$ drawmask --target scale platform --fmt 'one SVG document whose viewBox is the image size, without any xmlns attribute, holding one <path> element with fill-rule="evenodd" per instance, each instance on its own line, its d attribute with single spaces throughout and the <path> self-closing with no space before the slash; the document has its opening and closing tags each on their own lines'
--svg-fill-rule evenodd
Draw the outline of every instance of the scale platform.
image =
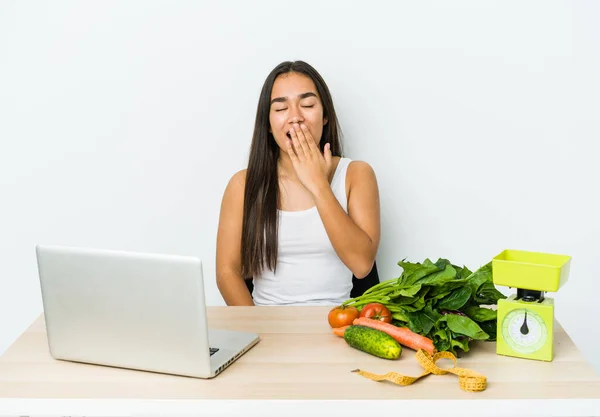
<svg viewBox="0 0 600 417">
<path fill-rule="evenodd" d="M 563 285 L 567 282 L 570 270 L 570 263 L 571 257 L 566 255 L 559 255 L 537 252 L 533 252 L 507 249 L 492 259 L 493 277 L 494 284 L 514 288 L 519 288 L 547 292 L 556 292 Z"/>
</svg>

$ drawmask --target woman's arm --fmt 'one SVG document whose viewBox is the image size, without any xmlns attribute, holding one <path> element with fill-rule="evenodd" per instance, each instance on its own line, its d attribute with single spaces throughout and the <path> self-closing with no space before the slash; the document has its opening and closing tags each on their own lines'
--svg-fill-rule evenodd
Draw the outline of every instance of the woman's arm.
<svg viewBox="0 0 600 417">
<path fill-rule="evenodd" d="M 371 270 L 375 260 L 380 238 L 380 210 L 378 186 L 374 172 L 370 165 L 361 161 L 354 161 L 348 166 L 347 179 L 349 184 L 348 199 L 348 215 L 343 209 L 336 198 L 329 184 L 317 188 L 313 194 L 317 208 L 329 238 L 338 256 L 357 278 L 364 278 Z"/>
<path fill-rule="evenodd" d="M 305 125 L 294 124 L 290 132 L 291 139 L 287 146 L 287 151 L 299 180 L 313 196 L 319 213 L 329 238 L 338 256 L 357 278 L 364 278 L 372 269 L 379 243 L 380 231 L 379 194 L 375 175 L 371 167 L 365 162 L 351 162 L 348 168 L 347 179 L 350 185 L 348 193 L 348 215 L 342 208 L 332 191 L 328 178 L 333 169 L 332 156 L 329 143 L 325 145 L 323 154 L 311 133 Z"/>
<path fill-rule="evenodd" d="M 217 286 L 227 305 L 232 306 L 253 306 L 254 302 L 241 274 L 241 245 L 244 193 L 246 170 L 234 174 L 225 190 L 221 206 L 216 249 L 216 274 Z"/>
</svg>

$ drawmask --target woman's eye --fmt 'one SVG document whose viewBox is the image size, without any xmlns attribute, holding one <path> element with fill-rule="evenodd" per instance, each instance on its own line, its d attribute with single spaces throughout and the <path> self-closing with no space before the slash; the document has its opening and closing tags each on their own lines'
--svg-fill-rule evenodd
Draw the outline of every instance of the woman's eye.
<svg viewBox="0 0 600 417">
<path fill-rule="evenodd" d="M 300 107 L 307 108 L 313 108 L 314 106 L 314 104 L 310 104 L 312 105 L 303 105 Z M 279 112 L 287 110 L 287 108 L 279 108 L 281 109 L 276 109 L 273 111 L 278 112 Z"/>
</svg>

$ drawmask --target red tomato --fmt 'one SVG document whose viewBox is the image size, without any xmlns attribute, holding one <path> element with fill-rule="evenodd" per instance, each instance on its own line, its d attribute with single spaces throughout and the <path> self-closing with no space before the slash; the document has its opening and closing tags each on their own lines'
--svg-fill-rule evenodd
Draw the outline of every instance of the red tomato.
<svg viewBox="0 0 600 417">
<path fill-rule="evenodd" d="M 328 321 L 331 327 L 334 328 L 342 327 L 347 325 L 351 325 L 355 319 L 359 317 L 359 313 L 356 307 L 350 306 L 337 306 L 330 310 L 328 317 Z"/>
<path fill-rule="evenodd" d="M 370 303 L 363 307 L 360 313 L 360 317 L 363 317 L 381 321 L 383 322 L 390 323 L 392 322 L 392 315 L 389 309 L 384 305 L 380 303 Z"/>
</svg>

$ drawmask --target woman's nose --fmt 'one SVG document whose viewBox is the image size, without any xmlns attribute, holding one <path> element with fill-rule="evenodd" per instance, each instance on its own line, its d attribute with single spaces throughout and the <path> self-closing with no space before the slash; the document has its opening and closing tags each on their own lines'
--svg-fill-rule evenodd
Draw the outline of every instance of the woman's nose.
<svg viewBox="0 0 600 417">
<path fill-rule="evenodd" d="M 289 123 L 293 124 L 294 123 L 300 123 L 304 121 L 302 117 L 300 116 L 294 116 L 290 118 Z"/>
</svg>

